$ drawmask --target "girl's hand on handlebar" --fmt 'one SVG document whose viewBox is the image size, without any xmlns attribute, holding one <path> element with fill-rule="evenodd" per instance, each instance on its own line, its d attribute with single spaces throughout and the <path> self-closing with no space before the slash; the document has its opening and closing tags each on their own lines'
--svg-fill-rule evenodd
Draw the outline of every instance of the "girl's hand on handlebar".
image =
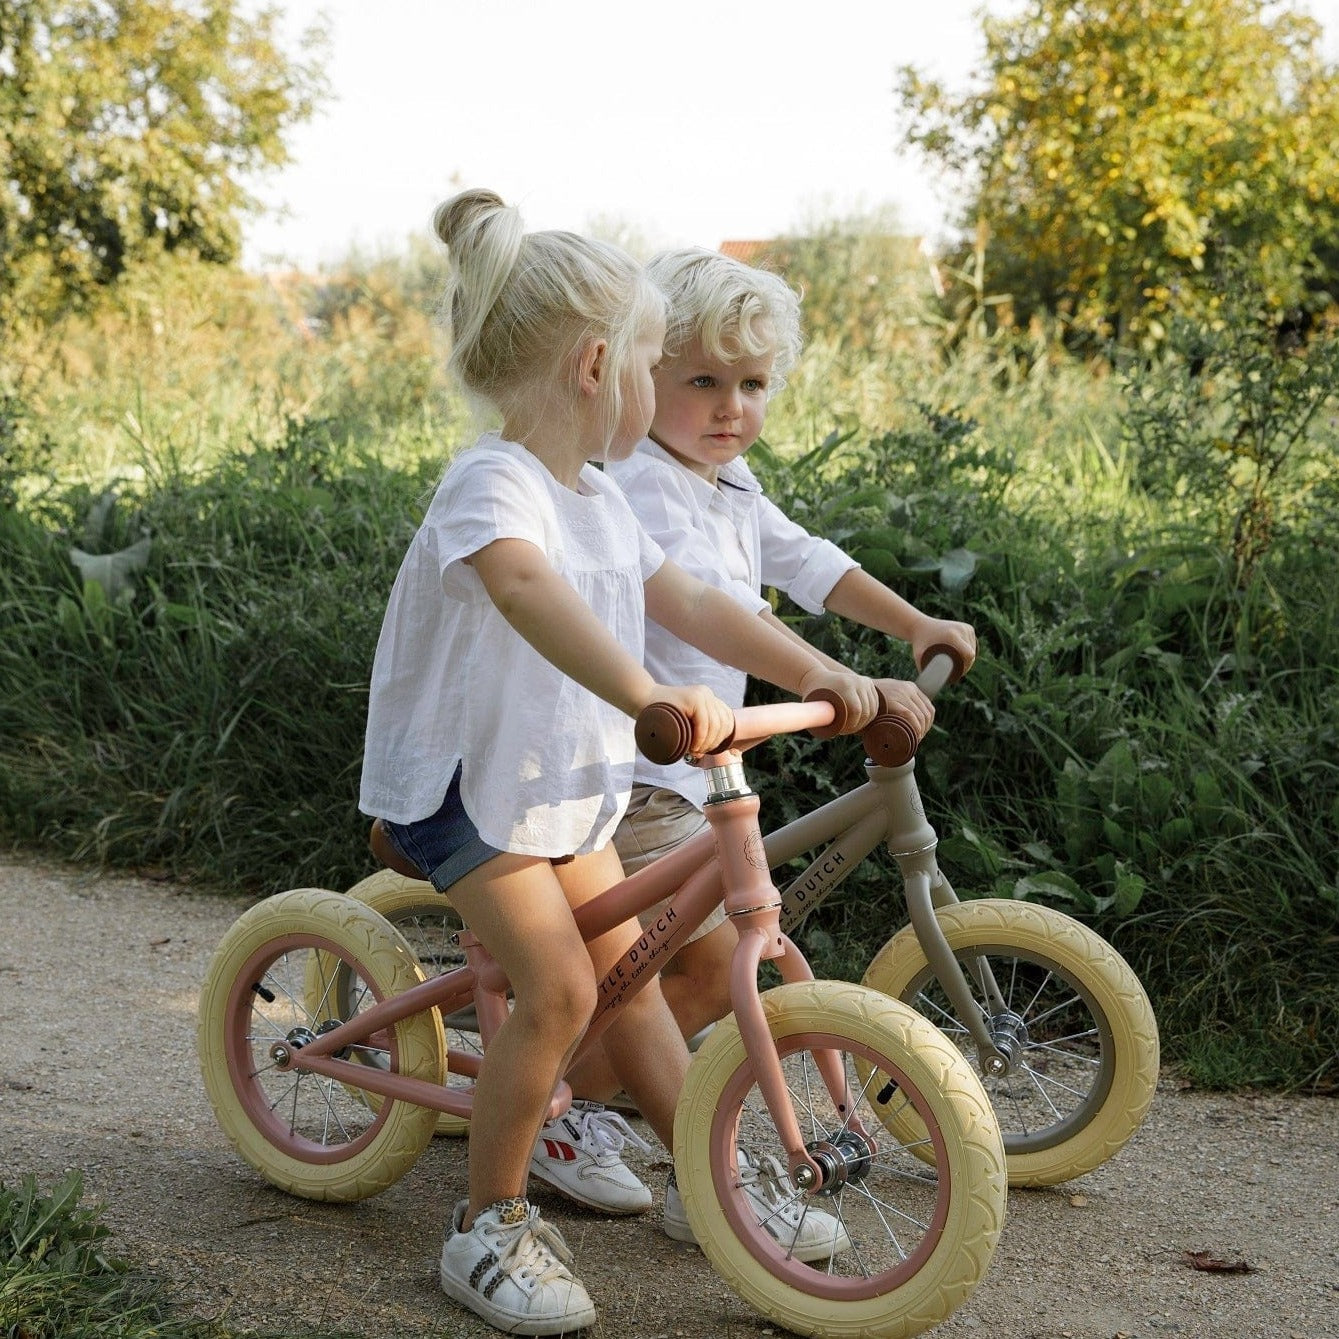
<svg viewBox="0 0 1339 1339">
<path fill-rule="evenodd" d="M 880 709 L 879 692 L 874 681 L 847 670 L 817 666 L 803 676 L 800 685 L 800 696 L 806 698 L 820 689 L 832 692 L 842 700 L 847 714 L 841 733 L 857 733 L 877 715 Z"/>
<path fill-rule="evenodd" d="M 691 730 L 691 742 L 687 750 L 690 755 L 701 756 L 713 752 L 733 736 L 735 722 L 733 710 L 704 685 L 671 685 L 656 684 L 647 703 L 662 703 L 674 706 L 688 718 Z"/>
<path fill-rule="evenodd" d="M 894 679 L 881 679 L 876 681 L 876 686 L 883 697 L 887 713 L 899 717 L 914 729 L 917 739 L 923 739 L 932 725 L 935 713 L 933 703 L 915 683 Z"/>
<path fill-rule="evenodd" d="M 934 646 L 945 644 L 957 651 L 963 662 L 963 674 L 970 668 L 976 658 L 977 640 L 974 629 L 968 624 L 955 621 L 924 618 L 917 626 L 911 639 L 913 657 L 917 665 L 922 665 L 927 651 Z"/>
</svg>

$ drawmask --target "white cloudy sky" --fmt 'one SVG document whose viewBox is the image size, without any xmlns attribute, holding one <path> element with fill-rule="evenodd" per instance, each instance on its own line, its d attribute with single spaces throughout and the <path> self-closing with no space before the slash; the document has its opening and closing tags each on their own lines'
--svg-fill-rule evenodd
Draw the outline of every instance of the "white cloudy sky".
<svg viewBox="0 0 1339 1339">
<path fill-rule="evenodd" d="M 256 221 L 247 232 L 248 264 L 335 262 L 352 247 L 398 249 L 410 235 L 426 236 L 432 207 L 461 185 L 488 185 L 522 208 L 529 227 L 585 228 L 598 218 L 619 220 L 650 243 L 716 245 L 728 238 L 766 237 L 820 219 L 894 205 L 907 230 L 936 232 L 954 203 L 926 166 L 899 151 L 893 71 L 902 62 L 961 85 L 983 50 L 979 0 L 670 0 L 278 0 L 294 33 L 324 12 L 334 38 L 327 71 L 333 98 L 315 121 L 293 133 L 294 164 L 258 187 L 264 201 L 285 211 Z M 1311 0 L 1310 11 L 1326 22 L 1331 56 L 1339 26 L 1339 0 Z M 986 0 L 990 12 L 1007 12 L 1021 0 Z"/>
</svg>

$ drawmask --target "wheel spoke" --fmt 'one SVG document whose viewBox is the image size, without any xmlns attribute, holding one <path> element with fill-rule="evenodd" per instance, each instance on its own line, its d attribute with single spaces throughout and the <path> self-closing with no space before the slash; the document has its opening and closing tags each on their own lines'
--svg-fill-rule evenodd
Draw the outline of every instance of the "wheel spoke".
<svg viewBox="0 0 1339 1339">
<path fill-rule="evenodd" d="M 1100 1035 L 1095 1028 L 1088 1028 L 1083 1031 L 1052 1039 L 1046 1042 L 1032 1042 L 1029 1049 L 1033 1051 L 1046 1051 L 1056 1053 L 1071 1061 L 1094 1064 L 1100 1063 L 1099 1057 L 1082 1053 L 1073 1047 L 1078 1043 L 1088 1042 L 1100 1045 Z"/>
<path fill-rule="evenodd" d="M 1048 1091 L 1059 1090 L 1081 1100 L 1086 1094 L 1083 1090 L 1064 1083 L 1064 1082 L 1030 1066 L 1025 1065 L 1022 1070 L 1036 1087 L 1039 1093 L 1051 1108 L 1053 1113 L 1058 1117 L 1062 1114 L 1059 1109 L 1052 1104 Z"/>
</svg>

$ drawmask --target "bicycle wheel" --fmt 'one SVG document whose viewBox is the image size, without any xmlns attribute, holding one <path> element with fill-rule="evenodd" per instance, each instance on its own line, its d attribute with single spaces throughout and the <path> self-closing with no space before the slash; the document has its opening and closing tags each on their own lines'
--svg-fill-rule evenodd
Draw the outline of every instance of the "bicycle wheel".
<svg viewBox="0 0 1339 1339">
<path fill-rule="evenodd" d="M 248 909 L 225 934 L 210 964 L 201 993 L 197 1038 L 205 1087 L 219 1123 L 241 1157 L 275 1185 L 305 1198 L 341 1201 L 361 1199 L 382 1191 L 408 1171 L 431 1138 L 436 1112 L 396 1099 L 373 1111 L 341 1083 L 311 1073 L 277 1068 L 270 1051 L 276 1043 L 299 1044 L 321 1030 L 333 1016 L 329 1008 L 309 1008 L 306 986 L 308 961 L 319 954 L 356 983 L 350 1010 L 401 992 L 424 980 L 422 972 L 400 934 L 365 905 L 332 891 L 302 889 L 277 895 Z M 438 1083 L 445 1077 L 445 1050 L 440 1022 L 431 1011 L 409 1016 L 375 1039 L 376 1062 L 396 1072 Z"/>
<path fill-rule="evenodd" d="M 446 895 L 436 891 L 430 883 L 409 878 L 385 868 L 354 884 L 346 894 L 366 904 L 390 922 L 403 936 L 428 978 L 466 964 L 463 950 L 450 940 L 462 927 L 462 921 Z M 334 970 L 334 984 L 328 995 L 338 1016 L 349 1004 L 351 981 L 349 973 L 313 954 L 308 965 L 305 997 L 313 1006 L 327 993 L 326 975 Z M 483 1054 L 472 1012 L 466 1018 L 458 1015 L 443 1019 L 448 1050 Z M 457 1137 L 468 1135 L 468 1119 L 438 1112 L 435 1128 L 437 1135 Z M 383 1099 L 377 1094 L 350 1088 L 375 1111 Z M 471 1085 L 473 1080 L 453 1073 L 448 1062 L 447 1085 Z M 369 1063 L 377 1063 L 378 1056 L 358 1056 Z"/>
<path fill-rule="evenodd" d="M 811 982 L 786 984 L 763 993 L 763 1004 L 806 1146 L 837 1169 L 822 1193 L 804 1197 L 782 1173 L 767 1187 L 770 1202 L 833 1214 L 845 1229 L 850 1248 L 805 1265 L 763 1226 L 740 1174 L 741 1150 L 752 1168 L 770 1167 L 774 1176 L 788 1161 L 758 1088 L 733 1015 L 718 1024 L 691 1062 L 675 1121 L 675 1168 L 680 1191 L 696 1239 L 720 1275 L 759 1312 L 798 1334 L 829 1337 L 874 1335 L 902 1339 L 943 1321 L 967 1298 L 986 1272 L 1003 1225 L 1006 1193 L 1003 1152 L 996 1122 L 980 1083 L 956 1048 L 922 1017 L 898 1002 L 852 983 Z M 936 1152 L 936 1175 L 880 1127 L 878 1108 L 887 1102 L 914 1107 Z M 839 1115 L 818 1073 L 813 1052 L 824 1049 L 839 1054 L 856 1100 L 854 1113 Z M 851 1128 L 851 1114 L 879 1138 L 869 1142 Z M 856 1078 L 855 1059 L 865 1062 L 866 1080 Z"/>
<path fill-rule="evenodd" d="M 998 1044 L 1015 1056 L 1008 1074 L 982 1077 L 1001 1127 L 1011 1185 L 1052 1185 L 1085 1173 L 1112 1157 L 1138 1129 L 1151 1102 L 1158 1077 L 1159 1041 L 1153 1010 L 1137 977 L 1116 951 L 1086 926 L 1051 908 L 999 899 L 982 899 L 940 909 L 937 918 Z M 912 1005 L 943 1029 L 969 1055 L 975 1051 L 970 1035 L 955 1015 L 911 927 L 904 928 L 879 951 L 863 976 L 863 984 Z M 980 962 L 987 961 L 1008 1007 L 997 1016 L 988 1017 L 980 979 Z M 890 1129 L 904 1139 L 916 1133 L 910 1112 L 889 1114 Z M 929 1146 L 914 1144 L 921 1156 L 933 1160 Z"/>
</svg>

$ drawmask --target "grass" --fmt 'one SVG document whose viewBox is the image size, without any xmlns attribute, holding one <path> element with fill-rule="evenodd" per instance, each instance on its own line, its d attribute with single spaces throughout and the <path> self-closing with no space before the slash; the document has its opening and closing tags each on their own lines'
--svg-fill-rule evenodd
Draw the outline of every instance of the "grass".
<svg viewBox="0 0 1339 1339">
<path fill-rule="evenodd" d="M 970 893 L 1045 899 L 1089 921 L 1133 961 L 1153 992 L 1169 1057 L 1204 1083 L 1334 1089 L 1339 993 L 1328 968 L 1339 930 L 1339 594 L 1332 579 L 1339 516 L 1334 419 L 1312 408 L 1329 384 L 1325 361 L 1267 392 L 1305 394 L 1308 434 L 1268 476 L 1268 506 L 1246 462 L 1225 471 L 1219 439 L 1201 429 L 1258 390 L 1149 365 L 1119 375 L 984 332 L 946 348 L 910 308 L 907 323 L 857 356 L 830 334 L 816 340 L 770 412 L 766 440 L 749 457 L 774 498 L 802 524 L 833 539 L 922 608 L 976 625 L 983 651 L 972 676 L 939 703 L 941 729 L 922 754 L 922 784 L 955 886 Z M 239 278 L 174 270 L 131 286 L 115 311 L 90 316 L 25 355 L 30 376 L 0 406 L 0 835 L 10 843 L 125 867 L 152 867 L 250 897 L 301 885 L 346 887 L 369 870 L 356 798 L 368 669 L 387 590 L 448 449 L 465 438 L 465 411 L 439 383 L 424 273 L 369 265 L 297 290 L 246 292 Z M 820 971 L 857 977 L 885 936 L 887 869 L 871 865 L 809 927 Z M 777 746 L 758 773 L 766 812 L 780 822 L 838 788 L 853 763 L 849 750 L 799 741 Z M 780 603 L 781 612 L 830 653 L 871 673 L 909 673 L 903 649 Z M 1234 558 L 1230 537 L 1244 497 L 1275 524 L 1247 573 Z M 78 549 L 100 564 L 92 580 L 73 561 Z M 1178 452 L 1175 478 L 1158 456 Z"/>
<path fill-rule="evenodd" d="M 1091 923 L 1133 963 L 1155 1003 L 1167 1062 L 1201 1087 L 1339 1092 L 1339 686 L 1336 423 L 1314 407 L 1333 379 L 1322 360 L 1293 379 L 1309 433 L 1288 449 L 1227 469 L 1208 425 L 1255 391 L 1230 382 L 1135 368 L 1132 380 L 982 331 L 948 349 L 911 302 L 890 335 L 855 355 L 832 331 L 813 341 L 750 459 L 775 499 L 800 522 L 840 543 L 925 610 L 975 624 L 983 654 L 967 681 L 944 696 L 918 772 L 943 862 L 960 894 L 1043 899 Z M 348 887 L 369 870 L 356 793 L 368 670 L 386 593 L 447 452 L 468 435 L 466 410 L 441 384 L 428 268 L 420 255 L 278 286 L 183 263 L 133 275 L 110 306 L 6 349 L 0 389 L 0 841 L 125 868 L 153 868 L 248 898 L 299 885 Z M 107 1254 L 107 1231 L 75 1172 L 50 1189 L 0 1186 L 0 1333 L 10 1339 L 260 1339 L 173 1308 L 169 1287 Z M 818 975 L 856 979 L 904 916 L 890 859 L 877 854 L 799 932 Z M 751 772 L 772 820 L 790 819 L 859 776 L 850 746 L 795 739 L 769 745 Z M 827 652 L 870 673 L 909 673 L 901 648 L 780 603 L 780 611 Z M 1256 527 L 1247 579 L 1229 544 L 1246 498 Z"/>
<path fill-rule="evenodd" d="M 83 1204 L 82 1174 L 73 1170 L 47 1191 L 41 1190 L 33 1177 L 24 1177 L 15 1188 L 0 1182 L 0 1333 L 8 1339 L 281 1339 L 279 1333 L 236 1329 L 219 1321 L 182 1315 L 171 1299 L 169 1286 L 162 1280 L 140 1273 L 107 1251 L 109 1230 L 101 1220 L 102 1207 Z M 341 1339 L 323 1329 L 320 1339 Z M 303 1339 L 287 1330 L 282 1339 Z"/>
</svg>

